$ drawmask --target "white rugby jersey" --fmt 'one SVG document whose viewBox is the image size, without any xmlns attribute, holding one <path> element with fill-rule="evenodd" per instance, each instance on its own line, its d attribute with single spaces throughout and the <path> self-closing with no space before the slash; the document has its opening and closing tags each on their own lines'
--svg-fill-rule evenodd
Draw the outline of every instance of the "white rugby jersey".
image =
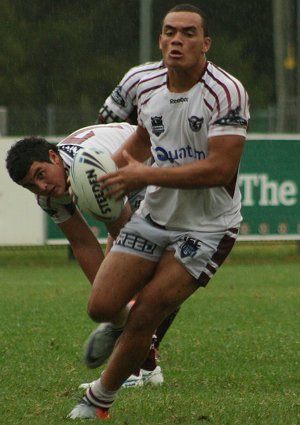
<svg viewBox="0 0 300 425">
<path fill-rule="evenodd" d="M 113 124 L 99 125 L 94 125 L 79 129 L 65 138 L 57 145 L 59 153 L 62 159 L 67 172 L 68 173 L 74 157 L 77 152 L 84 147 L 92 147 L 98 149 L 111 155 L 120 147 L 131 134 L 135 131 L 136 127 L 126 123 L 111 123 Z M 38 203 L 51 217 L 56 224 L 61 223 L 69 219 L 74 213 L 76 207 L 68 193 L 66 192 L 65 196 L 60 198 L 56 198 L 49 196 L 37 196 Z"/>
<path fill-rule="evenodd" d="M 154 166 L 163 167 L 175 167 L 206 158 L 208 154 L 208 139 L 213 136 L 232 135 L 246 136 L 249 115 L 248 106 L 248 96 L 242 84 L 235 78 L 223 70 L 208 61 L 204 71 L 197 84 L 188 91 L 183 93 L 173 93 L 168 90 L 167 83 L 167 70 L 163 69 L 143 78 L 139 84 L 137 93 L 138 97 L 138 116 L 139 124 L 147 129 L 151 139 L 153 157 L 155 162 Z M 204 231 L 216 231 L 238 226 L 242 218 L 240 213 L 241 203 L 241 197 L 237 182 L 237 175 L 227 187 L 220 187 L 189 189 L 179 189 L 151 186 L 147 188 L 145 199 L 137 213 L 144 216 L 150 213 L 152 220 L 168 228 Z"/>
<path fill-rule="evenodd" d="M 127 120 L 136 108 L 137 104 L 136 94 L 137 86 L 141 78 L 150 73 L 158 70 L 164 68 L 163 61 L 157 62 L 148 62 L 131 68 L 124 76 L 120 82 L 110 95 L 105 101 L 98 114 L 98 118 L 99 122 L 104 123 L 123 121 Z"/>
</svg>

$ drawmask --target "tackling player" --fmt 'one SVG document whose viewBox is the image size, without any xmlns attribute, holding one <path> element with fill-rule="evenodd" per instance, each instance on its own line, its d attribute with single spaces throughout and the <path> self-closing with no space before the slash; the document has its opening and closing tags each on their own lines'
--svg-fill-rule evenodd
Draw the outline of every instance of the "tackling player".
<svg viewBox="0 0 300 425">
<path fill-rule="evenodd" d="M 107 98 L 98 113 L 98 124 L 102 123 L 121 122 L 127 121 L 136 124 L 137 120 L 137 98 L 136 93 L 138 84 L 141 78 L 148 74 L 160 69 L 164 68 L 163 60 L 158 62 L 150 62 L 133 67 L 125 74 L 120 82 L 117 86 Z"/>
<path fill-rule="evenodd" d="M 104 258 L 101 246 L 78 208 L 74 203 L 68 192 L 67 177 L 75 154 L 84 147 L 93 147 L 112 155 L 135 130 L 135 126 L 125 123 L 118 124 L 98 125 L 86 127 L 78 130 L 68 136 L 57 145 L 52 144 L 42 138 L 36 137 L 28 137 L 19 141 L 11 147 L 7 154 L 6 163 L 7 169 L 12 180 L 35 194 L 38 204 L 60 228 L 70 243 L 74 255 L 92 285 L 100 265 Z M 100 325 L 90 338 L 85 349 L 84 360 L 86 365 L 93 368 L 101 365 L 109 356 L 117 339 L 121 334 L 130 306 L 129 304 L 116 318 L 113 322 Z M 144 382 L 155 384 L 163 383 L 163 377 L 161 369 L 156 363 L 155 350 L 153 346 L 139 374 L 134 374 L 124 386 L 140 385 Z M 114 222 L 105 223 L 109 234 L 107 250 L 112 246 L 112 239 L 116 238 L 120 230 L 130 217 L 131 213 L 136 209 L 144 195 L 144 190 L 132 192 L 128 197 L 129 201 L 125 206 L 119 218 Z M 96 337 L 101 336 L 101 341 Z"/>
</svg>

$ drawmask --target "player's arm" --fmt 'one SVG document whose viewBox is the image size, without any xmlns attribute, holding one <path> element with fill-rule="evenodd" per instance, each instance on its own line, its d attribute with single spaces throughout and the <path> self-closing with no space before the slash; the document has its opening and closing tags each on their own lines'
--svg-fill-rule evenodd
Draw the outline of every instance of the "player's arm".
<svg viewBox="0 0 300 425">
<path fill-rule="evenodd" d="M 63 232 L 69 241 L 74 254 L 80 265 L 83 271 L 91 283 L 92 283 L 99 267 L 104 258 L 104 254 L 98 241 L 88 224 L 78 209 L 74 208 L 74 213 L 65 220 L 57 224 Z M 109 235 L 109 239 L 115 239 L 119 233 L 120 229 L 127 223 L 132 213 L 128 201 L 124 206 L 123 210 L 116 221 L 105 223 Z M 107 253 L 110 247 L 110 246 L 105 248 Z"/>
<path fill-rule="evenodd" d="M 149 167 L 136 161 L 136 153 L 130 142 L 134 143 L 139 141 L 142 143 L 144 137 L 137 139 L 135 134 L 135 139 L 128 140 L 129 143 L 125 145 L 125 152 L 118 152 L 118 157 L 116 158 L 123 167 L 116 172 L 102 178 L 103 187 L 114 184 L 118 184 L 118 189 L 111 190 L 110 195 L 118 197 L 119 193 L 131 191 L 147 185 L 153 185 L 174 188 L 190 189 L 204 187 L 227 186 L 235 177 L 237 173 L 246 137 L 234 135 L 210 137 L 208 144 L 208 153 L 207 158 L 184 165 L 176 167 Z M 145 136 L 144 140 L 145 144 L 147 139 Z"/>
<path fill-rule="evenodd" d="M 133 180 L 131 184 L 127 181 L 128 185 L 123 184 L 122 179 L 116 176 L 120 176 L 119 172 L 109 174 L 98 179 L 99 182 L 103 183 L 103 188 L 105 188 L 113 182 L 118 182 L 118 188 L 110 189 L 106 192 L 108 197 L 113 196 L 117 199 L 123 198 L 125 192 L 128 194 L 133 191 L 142 189 L 146 185 L 143 178 L 143 170 L 150 167 L 145 166 L 144 162 L 151 157 L 151 144 L 149 136 L 146 130 L 138 125 L 136 130 L 127 140 L 112 156 L 113 159 L 119 168 L 125 167 L 127 170 L 128 164 L 128 155 L 134 160 L 136 170 L 133 176 L 132 175 Z"/>
<path fill-rule="evenodd" d="M 137 114 L 136 107 L 133 106 L 131 111 L 127 113 L 121 114 L 120 111 L 114 111 L 113 106 L 112 107 L 109 97 L 104 103 L 99 110 L 96 123 L 99 124 L 107 124 L 117 122 L 127 122 L 131 124 L 135 124 L 137 121 Z"/>
<path fill-rule="evenodd" d="M 123 77 L 120 82 L 106 99 L 104 103 L 100 108 L 98 113 L 97 122 L 99 124 L 108 124 L 114 122 L 122 122 L 126 121 L 130 123 L 136 123 L 136 106 L 133 99 L 135 96 L 135 81 L 132 81 L 131 76 L 131 70 L 129 70 Z"/>
<path fill-rule="evenodd" d="M 190 189 L 202 187 L 208 187 L 227 186 L 235 177 L 238 171 L 245 141 L 245 137 L 236 135 L 221 136 L 211 137 L 208 142 L 208 154 L 206 158 L 201 160 L 197 160 L 189 164 L 177 167 L 154 168 L 146 171 L 145 179 L 147 185 L 152 184 L 165 187 L 175 188 Z"/>
<path fill-rule="evenodd" d="M 104 258 L 104 255 L 100 245 L 96 237 L 79 211 L 77 209 L 74 214 L 66 221 L 58 224 L 58 225 L 69 241 L 75 257 L 91 284 L 92 284 L 100 265 Z"/>
<path fill-rule="evenodd" d="M 147 63 L 136 66 L 127 71 L 118 84 L 107 98 L 104 103 L 99 109 L 97 122 L 100 124 L 105 124 L 113 122 L 122 122 L 126 121 L 133 124 L 137 123 L 137 114 L 136 97 L 137 85 L 142 77 L 150 72 L 164 68 L 163 61 L 158 61 L 160 62 Z"/>
<path fill-rule="evenodd" d="M 122 211 L 120 215 L 115 221 L 111 222 L 106 222 L 105 225 L 109 234 L 113 240 L 116 239 L 119 233 L 121 228 L 128 222 L 132 214 L 131 208 L 129 204 L 129 202 L 126 202 Z M 107 245 L 106 250 L 107 253 L 109 249 Z"/>
<path fill-rule="evenodd" d="M 126 118 L 124 119 L 114 112 L 109 102 L 109 97 L 100 108 L 98 112 L 96 123 L 99 124 L 107 124 L 115 122 L 125 122 L 123 121 L 131 122 Z"/>
</svg>

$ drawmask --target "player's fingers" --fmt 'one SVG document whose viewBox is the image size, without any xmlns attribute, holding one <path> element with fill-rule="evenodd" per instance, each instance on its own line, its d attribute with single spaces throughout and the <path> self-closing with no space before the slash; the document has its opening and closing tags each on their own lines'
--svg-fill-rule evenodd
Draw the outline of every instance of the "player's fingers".
<svg viewBox="0 0 300 425">
<path fill-rule="evenodd" d="M 114 173 L 106 175 L 104 181 L 102 178 L 98 180 L 100 184 L 100 189 L 105 191 L 110 190 L 114 187 L 116 187 L 123 183 L 123 179 L 119 174 Z"/>
<path fill-rule="evenodd" d="M 101 185 L 102 187 L 102 184 L 106 184 L 107 186 L 106 182 L 110 179 L 114 178 L 118 176 L 118 172 L 113 172 L 115 173 L 110 173 L 104 174 L 101 176 L 97 178 L 97 182 L 101 183 Z"/>
<path fill-rule="evenodd" d="M 116 200 L 118 200 L 122 199 L 125 195 L 126 194 L 125 187 L 122 185 L 113 185 L 115 186 L 110 186 L 103 190 L 107 198 L 112 198 Z"/>
</svg>

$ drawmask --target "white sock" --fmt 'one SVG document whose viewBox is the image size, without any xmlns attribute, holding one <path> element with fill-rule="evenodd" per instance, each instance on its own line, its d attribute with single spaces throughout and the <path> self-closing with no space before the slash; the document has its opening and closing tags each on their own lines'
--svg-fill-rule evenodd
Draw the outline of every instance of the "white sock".
<svg viewBox="0 0 300 425">
<path fill-rule="evenodd" d="M 99 380 L 94 381 L 89 389 L 87 389 L 86 396 L 89 401 L 94 405 L 100 407 L 104 409 L 109 409 L 113 403 L 117 395 L 118 390 L 114 391 L 110 391 L 105 388 L 101 382 L 101 378 L 97 379 Z"/>
</svg>

